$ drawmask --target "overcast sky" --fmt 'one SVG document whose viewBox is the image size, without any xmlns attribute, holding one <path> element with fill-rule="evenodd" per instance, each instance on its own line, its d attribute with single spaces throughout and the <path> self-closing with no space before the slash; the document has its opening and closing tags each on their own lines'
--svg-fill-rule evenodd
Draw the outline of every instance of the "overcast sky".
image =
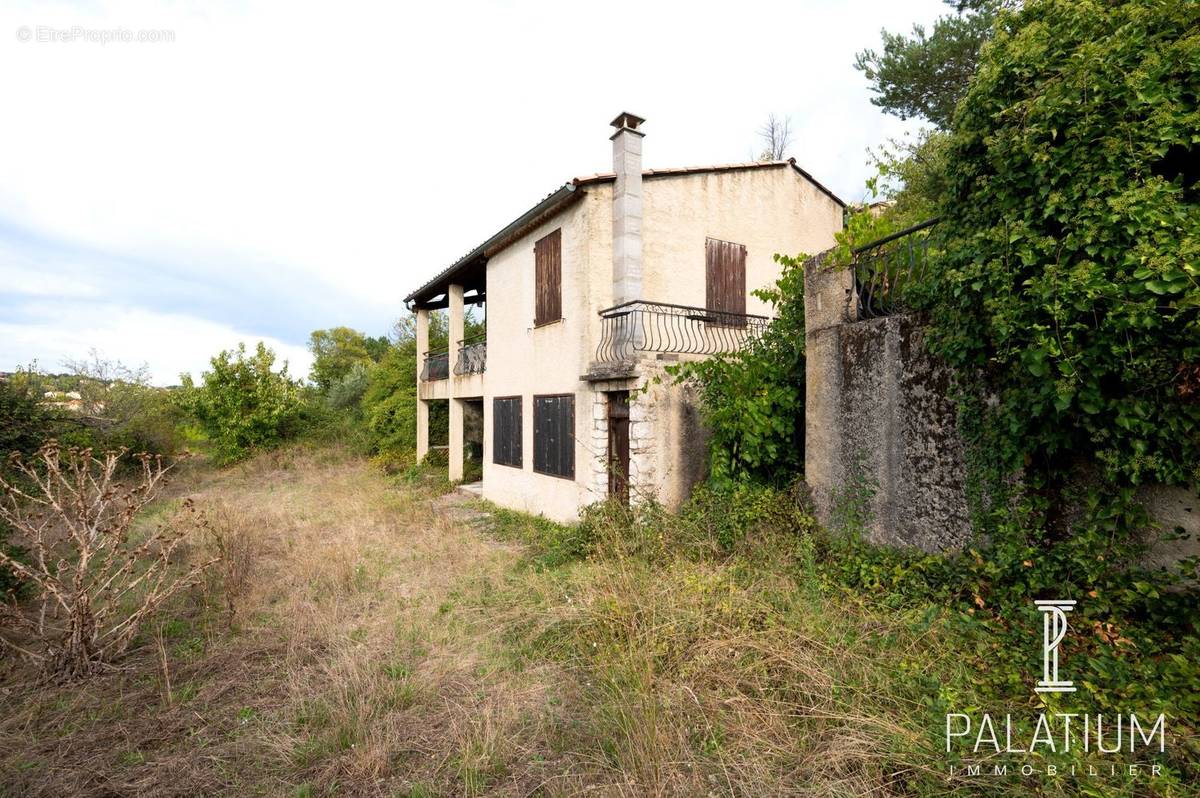
<svg viewBox="0 0 1200 798">
<path fill-rule="evenodd" d="M 4 3 L 0 19 L 0 371 L 31 363 L 51 371 L 93 349 L 132 366 L 147 362 L 159 384 L 174 384 L 183 370 L 198 375 L 219 349 L 265 339 L 302 376 L 310 363 L 304 345 L 312 329 L 344 325 L 383 335 L 403 310 L 402 297 L 573 176 L 610 170 L 609 121 L 622 109 L 645 116 L 647 168 L 747 161 L 757 146 L 755 132 L 770 111 L 791 116 L 797 162 L 848 202 L 863 198 L 867 148 L 916 128 L 879 112 L 853 62 L 855 52 L 878 43 L 880 31 L 930 22 L 946 8 L 939 0 L 739 3 L 558 2 L 329 4 L 277 3 Z M 115 28 L 136 39 L 143 30 L 160 41 L 99 41 Z"/>
</svg>

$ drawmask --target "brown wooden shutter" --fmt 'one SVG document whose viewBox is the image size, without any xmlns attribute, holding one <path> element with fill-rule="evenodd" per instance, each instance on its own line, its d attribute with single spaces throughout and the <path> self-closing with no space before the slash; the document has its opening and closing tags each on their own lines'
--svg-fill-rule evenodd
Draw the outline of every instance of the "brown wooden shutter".
<svg viewBox="0 0 1200 798">
<path fill-rule="evenodd" d="M 535 327 L 561 319 L 561 229 L 557 229 L 535 243 Z"/>
<path fill-rule="evenodd" d="M 534 455 L 533 470 L 538 473 L 574 479 L 575 436 L 574 423 L 574 394 L 534 396 Z"/>
<path fill-rule="evenodd" d="M 519 468 L 523 466 L 522 451 L 522 398 L 518 397 L 498 397 L 493 399 L 493 463 L 511 466 Z"/>
<path fill-rule="evenodd" d="M 744 315 L 746 311 L 746 284 L 745 279 L 746 247 L 740 244 L 709 238 L 706 242 L 706 309 L 723 313 Z M 713 321 L 720 324 L 739 325 L 744 323 L 744 319 L 717 316 Z"/>
</svg>

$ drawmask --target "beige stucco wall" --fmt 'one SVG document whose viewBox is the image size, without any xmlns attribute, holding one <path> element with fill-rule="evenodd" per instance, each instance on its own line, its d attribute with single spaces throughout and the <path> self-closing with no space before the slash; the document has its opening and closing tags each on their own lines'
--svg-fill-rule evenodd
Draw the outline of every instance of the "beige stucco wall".
<svg viewBox="0 0 1200 798">
<path fill-rule="evenodd" d="M 487 266 L 488 355 L 480 394 L 485 399 L 483 496 L 493 502 L 563 521 L 575 520 L 581 507 L 604 498 L 608 481 L 603 470 L 606 434 L 603 389 L 637 388 L 650 383 L 649 393 L 635 399 L 631 412 L 631 434 L 634 438 L 633 470 L 638 489 L 673 507 L 685 498 L 703 460 L 703 436 L 698 432 L 694 401 L 683 389 L 652 384 L 662 365 L 651 353 L 637 380 L 596 386 L 581 379 L 593 361 L 602 328 L 598 312 L 612 305 L 612 183 L 587 186 L 583 198 L 493 256 Z M 747 246 L 747 290 L 771 285 L 780 273 L 773 254 L 819 251 L 831 245 L 842 216 L 841 207 L 790 167 L 724 173 L 653 178 L 644 181 L 644 299 L 697 306 L 705 305 L 705 239 L 712 236 Z M 533 472 L 533 395 L 571 392 L 575 397 L 576 452 L 574 481 Z M 562 321 L 534 329 L 534 242 L 557 228 L 562 228 Z M 523 464 L 521 469 L 492 463 L 492 397 L 522 396 Z M 747 299 L 747 312 L 767 313 L 770 309 L 753 297 Z"/>
<path fill-rule="evenodd" d="M 792 255 L 817 253 L 834 245 L 834 232 L 841 229 L 843 209 L 790 166 L 647 179 L 644 189 L 644 273 L 643 296 L 646 300 L 703 307 L 705 303 L 705 241 L 709 237 L 742 244 L 747 247 L 746 284 L 748 292 L 773 285 L 781 270 L 772 257 L 777 253 Z M 746 302 L 747 313 L 769 314 L 769 306 L 751 295 Z"/>
<path fill-rule="evenodd" d="M 495 255 L 487 264 L 488 351 L 483 393 L 485 405 L 483 482 L 483 497 L 499 504 L 565 521 L 576 519 L 579 508 L 600 498 L 591 495 L 586 477 L 589 455 L 578 442 L 589 440 L 585 433 L 591 422 L 591 398 L 586 385 L 580 379 L 588 354 L 589 288 L 588 204 L 586 197 Z M 533 472 L 533 395 L 562 393 L 575 394 L 575 423 L 577 444 L 574 481 Z M 562 321 L 534 328 L 534 242 L 560 227 L 562 231 Z M 518 468 L 491 463 L 492 444 L 491 399 L 506 396 L 522 396 L 523 466 Z"/>
</svg>

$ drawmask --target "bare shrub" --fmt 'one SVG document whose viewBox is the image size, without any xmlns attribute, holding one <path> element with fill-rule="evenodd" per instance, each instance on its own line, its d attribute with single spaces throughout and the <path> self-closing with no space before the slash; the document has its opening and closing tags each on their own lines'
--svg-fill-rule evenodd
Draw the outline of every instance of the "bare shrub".
<svg viewBox="0 0 1200 798">
<path fill-rule="evenodd" d="M 14 529 L 29 552 L 27 563 L 16 560 L 0 549 L 0 561 L 27 583 L 34 597 L 31 607 L 10 603 L 0 609 L 3 626 L 0 642 L 39 664 L 45 677 L 67 681 L 97 673 L 128 648 L 144 621 L 173 594 L 198 581 L 204 570 L 217 560 L 201 562 L 182 572 L 172 566 L 171 559 L 194 524 L 186 522 L 161 523 L 145 533 L 134 529 L 136 514 L 155 498 L 170 467 L 160 456 L 137 455 L 140 472 L 125 483 L 118 478 L 118 464 L 124 451 L 110 451 L 98 456 L 90 449 L 64 448 L 49 440 L 29 461 L 16 454 L 10 458 L 12 477 L 0 478 L 0 518 Z M 184 513 L 193 513 L 191 502 L 184 502 Z"/>
<path fill-rule="evenodd" d="M 259 552 L 254 530 L 244 514 L 239 513 L 225 503 L 202 509 L 200 516 L 200 525 L 204 532 L 205 541 L 218 560 L 217 566 L 208 573 L 208 585 L 210 593 L 218 593 L 225 607 L 228 625 L 232 628 L 237 620 L 238 610 L 250 590 Z"/>
</svg>

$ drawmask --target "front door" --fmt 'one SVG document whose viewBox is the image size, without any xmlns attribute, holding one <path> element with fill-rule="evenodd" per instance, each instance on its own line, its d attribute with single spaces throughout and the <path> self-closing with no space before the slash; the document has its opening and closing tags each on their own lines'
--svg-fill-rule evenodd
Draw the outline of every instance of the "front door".
<svg viewBox="0 0 1200 798">
<path fill-rule="evenodd" d="M 608 392 L 608 448 L 607 459 L 608 481 L 608 493 L 610 497 L 616 497 L 627 506 L 629 499 L 628 474 L 629 470 L 629 391 L 624 391 Z"/>
</svg>

